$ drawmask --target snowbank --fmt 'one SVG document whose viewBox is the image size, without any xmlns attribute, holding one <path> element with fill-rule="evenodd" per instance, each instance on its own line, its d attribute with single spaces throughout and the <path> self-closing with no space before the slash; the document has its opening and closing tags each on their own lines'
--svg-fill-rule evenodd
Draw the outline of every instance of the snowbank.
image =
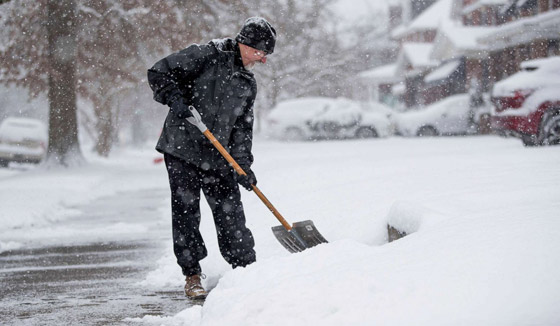
<svg viewBox="0 0 560 326">
<path fill-rule="evenodd" d="M 285 143 L 256 140 L 254 148 L 256 159 L 254 170 L 259 179 L 259 187 L 290 222 L 310 219 L 330 242 L 297 254 L 290 254 L 280 247 L 269 228 L 279 224 L 254 194 L 242 191 L 247 220 L 256 240 L 257 264 L 232 271 L 220 256 L 209 208 L 203 203 L 201 229 L 210 254 L 201 262 L 206 277 L 204 285 L 213 289 L 204 305 L 190 307 L 172 316 L 152 316 L 127 320 L 150 325 L 551 325 L 560 324 L 558 310 L 560 299 L 560 222 L 558 218 L 560 191 L 560 147 L 525 148 L 516 140 L 485 136 L 476 137 L 418 139 L 403 138 L 305 143 Z M 0 238 L 5 249 L 15 247 L 22 241 L 37 241 L 37 234 L 50 238 L 48 223 L 66 219 L 78 213 L 77 207 L 97 197 L 129 190 L 150 189 L 161 192 L 168 189 L 165 169 L 152 163 L 155 152 L 150 148 L 144 152 L 126 151 L 109 159 L 88 158 L 89 166 L 61 171 L 32 170 L 27 172 L 0 169 L 0 197 L 2 201 Z M 182 289 L 183 279 L 169 244 L 157 266 L 139 285 L 164 291 Z M 387 222 L 413 234 L 387 244 Z M 165 201 L 153 215 L 169 222 L 169 202 Z M 107 228 L 71 232 L 107 232 Z M 118 229 L 122 224 L 109 226 Z"/>
<path fill-rule="evenodd" d="M 284 257 L 271 257 L 247 268 L 226 273 L 201 307 L 190 308 L 171 318 L 147 317 L 143 320 L 163 325 L 318 325 L 516 325 L 539 324 L 550 325 L 558 323 L 557 304 L 560 283 L 556 274 L 560 266 L 560 257 L 547 249 L 546 244 L 558 247 L 560 241 L 554 232 L 545 232 L 543 236 L 526 238 L 527 233 L 542 234 L 542 223 L 547 223 L 546 218 L 538 218 L 531 220 L 502 218 L 497 220 L 480 220 L 466 225 L 461 221 L 437 228 L 422 236 L 408 237 L 388 245 L 373 247 L 350 240 L 343 240 L 317 247 L 302 253 Z M 510 223 L 515 227 L 503 227 Z"/>
<path fill-rule="evenodd" d="M 436 225 L 447 218 L 447 217 L 420 205 L 404 201 L 401 201 L 394 203 L 389 212 L 387 219 L 387 224 L 402 233 L 410 234 L 419 231 L 420 229 Z"/>
<path fill-rule="evenodd" d="M 556 147 L 526 149 L 516 141 L 491 137 L 412 139 L 286 144 L 269 142 L 256 144 L 257 162 L 256 169 L 262 189 L 290 221 L 311 218 L 330 242 L 297 254 L 287 254 L 270 234 L 271 217 L 250 194 L 243 196 L 249 224 L 256 237 L 258 262 L 244 269 L 230 270 L 219 256 L 211 229 L 203 217 L 203 235 L 209 240 L 210 254 L 201 264 L 208 277 L 203 285 L 213 289 L 203 307 L 193 306 L 173 316 L 151 316 L 128 320 L 151 325 L 468 325 L 500 325 L 559 324 L 560 316 L 557 312 L 560 299 L 560 257 L 556 252 L 560 244 L 560 222 L 557 218 L 560 173 L 555 167 L 560 160 L 560 149 Z M 184 284 L 169 247 L 168 253 L 159 261 L 160 267 L 149 274 L 143 286 L 178 289 Z M 411 234 L 400 240 L 387 244 L 386 223 L 390 223 Z M 202 216 L 208 216 L 208 209 L 204 207 Z"/>
<path fill-rule="evenodd" d="M 0 216 L 0 235 L 18 230 L 23 233 L 27 230 L 38 230 L 54 222 L 59 222 L 81 214 L 72 207 L 85 204 L 103 196 L 113 195 L 123 191 L 149 189 L 159 187 L 166 187 L 165 170 L 153 164 L 153 158 L 158 155 L 151 147 L 144 150 L 117 152 L 109 159 L 100 158 L 86 153 L 88 162 L 85 166 L 68 168 L 56 168 L 52 169 L 21 166 L 19 171 L 1 169 L 0 174 L 1 185 L 0 190 L 1 205 Z M 0 252 L 16 248 L 20 245 L 18 241 L 7 241 L 0 238 Z"/>
</svg>

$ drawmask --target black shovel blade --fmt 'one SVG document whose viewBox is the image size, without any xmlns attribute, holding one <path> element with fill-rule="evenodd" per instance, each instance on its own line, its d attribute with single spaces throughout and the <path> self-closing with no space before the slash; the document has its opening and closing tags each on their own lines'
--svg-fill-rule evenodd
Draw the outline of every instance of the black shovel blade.
<svg viewBox="0 0 560 326">
<path fill-rule="evenodd" d="M 311 220 L 305 220 L 307 221 L 295 222 L 292 226 L 292 230 L 288 231 L 283 225 L 272 227 L 272 231 L 277 239 L 289 252 L 293 253 L 300 252 L 308 248 L 310 248 L 322 243 L 329 243 L 318 231 Z"/>
</svg>

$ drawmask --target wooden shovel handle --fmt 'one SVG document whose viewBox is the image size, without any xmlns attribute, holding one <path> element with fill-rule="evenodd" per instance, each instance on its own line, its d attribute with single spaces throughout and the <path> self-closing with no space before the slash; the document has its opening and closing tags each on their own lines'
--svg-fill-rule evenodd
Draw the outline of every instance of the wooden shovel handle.
<svg viewBox="0 0 560 326">
<path fill-rule="evenodd" d="M 202 133 L 210 140 L 210 141 L 214 146 L 222 155 L 232 166 L 239 175 L 245 176 L 247 175 L 239 165 L 234 159 L 220 143 L 208 129 Z M 278 220 L 286 229 L 286 230 L 291 231 L 292 227 L 283 217 L 278 211 L 266 197 L 255 185 L 251 185 L 255 193 L 274 215 Z"/>
</svg>

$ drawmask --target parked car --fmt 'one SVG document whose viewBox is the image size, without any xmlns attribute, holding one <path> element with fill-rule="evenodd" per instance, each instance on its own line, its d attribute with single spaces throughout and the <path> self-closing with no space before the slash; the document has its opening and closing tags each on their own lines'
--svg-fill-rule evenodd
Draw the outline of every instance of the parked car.
<svg viewBox="0 0 560 326">
<path fill-rule="evenodd" d="M 392 130 L 388 114 L 391 110 L 381 105 L 366 105 L 344 98 L 308 97 L 281 102 L 270 112 L 267 118 L 267 134 L 274 138 L 286 140 L 333 139 L 356 138 L 384 137 L 390 134 Z"/>
<path fill-rule="evenodd" d="M 541 145 L 552 145 L 560 143 L 560 59 L 559 56 L 522 62 L 520 66 L 521 70 L 507 78 L 496 83 L 492 90 L 492 100 L 494 108 L 490 118 L 491 128 L 501 134 L 519 137 L 526 146 Z"/>
<path fill-rule="evenodd" d="M 477 132 L 476 114 L 470 106 L 470 98 L 469 94 L 459 94 L 450 96 L 432 104 L 417 110 L 413 110 L 399 113 L 395 116 L 396 126 L 398 134 L 405 136 L 420 136 L 418 137 L 445 135 L 458 135 L 473 134 Z"/>
<path fill-rule="evenodd" d="M 385 137 L 392 133 L 391 114 L 392 110 L 379 103 L 366 104 L 342 98 L 337 99 L 323 111 L 311 118 L 308 123 L 314 132 L 314 138 L 324 139 L 372 138 L 379 137 Z"/>
<path fill-rule="evenodd" d="M 39 163 L 44 157 L 46 152 L 47 134 L 47 130 L 43 122 L 34 119 L 14 117 L 8 117 L 0 123 L 0 166 L 6 167 L 11 162 Z"/>
<path fill-rule="evenodd" d="M 326 110 L 332 103 L 332 99 L 328 98 L 313 97 L 293 99 L 280 102 L 270 111 L 266 118 L 266 126 L 265 133 L 268 137 L 290 141 L 310 139 L 314 133 L 309 126 L 309 122 L 312 117 Z"/>
</svg>

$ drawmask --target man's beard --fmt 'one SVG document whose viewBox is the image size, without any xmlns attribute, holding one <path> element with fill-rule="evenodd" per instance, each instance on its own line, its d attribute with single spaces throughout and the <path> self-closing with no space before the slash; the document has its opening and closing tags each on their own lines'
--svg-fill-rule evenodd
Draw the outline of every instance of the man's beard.
<svg viewBox="0 0 560 326">
<path fill-rule="evenodd" d="M 254 61 L 248 64 L 249 65 L 244 66 L 245 69 L 250 71 L 254 69 L 258 64 L 263 64 L 262 62 L 258 61 Z"/>
<path fill-rule="evenodd" d="M 250 71 L 254 69 L 253 68 L 256 66 L 256 62 L 252 62 L 244 66 L 245 69 Z"/>
</svg>

